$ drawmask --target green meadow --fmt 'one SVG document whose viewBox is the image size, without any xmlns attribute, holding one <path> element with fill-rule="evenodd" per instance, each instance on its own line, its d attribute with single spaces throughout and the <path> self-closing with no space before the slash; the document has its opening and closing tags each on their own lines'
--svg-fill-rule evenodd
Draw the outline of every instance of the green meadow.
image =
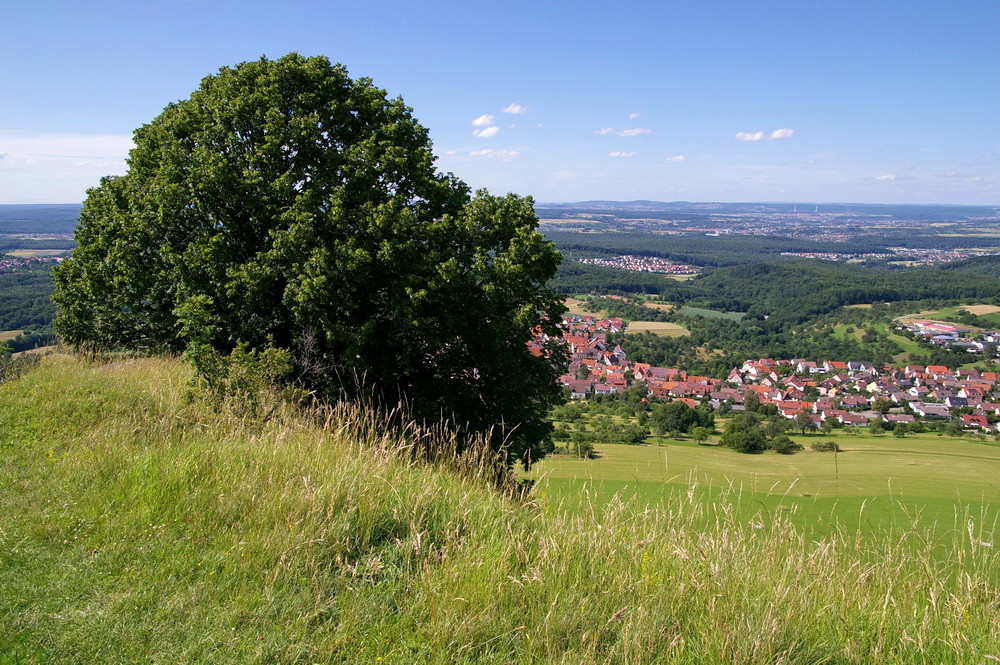
<svg viewBox="0 0 1000 665">
<path fill-rule="evenodd" d="M 616 444 L 597 445 L 598 458 L 585 460 L 563 455 L 551 456 L 537 465 L 533 472 L 539 492 L 571 511 L 607 503 L 617 495 L 650 506 L 665 505 L 674 497 L 692 492 L 707 501 L 733 497 L 747 520 L 782 513 L 798 526 L 821 534 L 839 526 L 867 531 L 902 525 L 914 517 L 949 525 L 967 512 L 991 524 L 1000 523 L 1000 444 L 929 434 L 896 437 L 840 433 L 831 435 L 791 436 L 807 449 L 791 455 L 769 453 L 745 455 L 722 447 L 660 438 L 661 443 L 635 446 Z M 810 451 L 810 442 L 835 440 L 842 449 L 840 453 Z"/>
<path fill-rule="evenodd" d="M 217 412 L 188 392 L 190 370 L 175 359 L 48 357 L 20 378 L 0 385 L 0 653 L 0 663 L 453 664 L 835 664 L 986 663 L 1000 661 L 1000 555 L 995 511 L 997 447 L 953 439 L 840 437 L 844 453 L 747 456 L 684 442 L 635 446 L 602 446 L 602 459 L 583 461 L 554 457 L 537 466 L 540 482 L 527 494 L 500 491 L 482 448 L 459 455 L 445 432 L 393 431 L 380 415 L 348 402 L 301 409 L 276 401 L 265 417 L 240 416 L 227 404 Z M 866 503 L 862 529 L 831 524 Z"/>
<path fill-rule="evenodd" d="M 735 321 L 740 321 L 745 317 L 745 313 L 739 312 L 730 312 L 687 306 L 683 306 L 678 311 L 681 315 L 688 316 L 698 316 L 706 318 L 710 318 L 727 319 Z"/>
</svg>

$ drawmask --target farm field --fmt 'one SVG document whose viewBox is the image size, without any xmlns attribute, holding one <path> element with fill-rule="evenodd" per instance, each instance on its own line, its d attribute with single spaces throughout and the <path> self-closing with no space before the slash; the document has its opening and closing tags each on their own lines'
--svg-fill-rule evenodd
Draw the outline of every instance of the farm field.
<svg viewBox="0 0 1000 665">
<path fill-rule="evenodd" d="M 686 336 L 690 334 L 688 330 L 679 325 L 667 322 L 645 321 L 632 321 L 628 323 L 628 333 L 634 333 L 649 332 L 662 337 L 679 337 Z"/>
<path fill-rule="evenodd" d="M 791 437 L 807 448 L 793 455 L 762 454 L 746 455 L 722 447 L 698 445 L 692 441 L 665 440 L 663 445 L 598 444 L 598 459 L 585 460 L 554 455 L 538 463 L 530 475 L 538 480 L 536 490 L 550 503 L 571 511 L 599 509 L 617 496 L 651 506 L 664 503 L 669 496 L 691 494 L 709 502 L 724 496 L 736 497 L 746 519 L 760 520 L 779 511 L 803 528 L 823 534 L 839 525 L 850 530 L 872 530 L 902 525 L 919 514 L 923 523 L 936 522 L 949 527 L 967 510 L 974 519 L 988 523 L 1000 534 L 1000 445 L 931 434 L 898 439 L 891 436 L 814 434 Z M 809 451 L 812 441 L 836 440 L 843 450 L 839 454 Z"/>
<path fill-rule="evenodd" d="M 952 324 L 959 323 L 955 318 L 960 310 L 967 310 L 973 314 L 982 317 L 992 323 L 1000 325 L 1000 307 L 986 304 L 977 304 L 975 305 L 961 305 L 926 311 L 900 317 L 896 320 L 907 323 L 917 320 L 929 320 Z"/>
<path fill-rule="evenodd" d="M 13 339 L 23 332 L 22 330 L 11 330 L 7 331 L 0 331 L 0 343 L 8 340 Z"/>
<path fill-rule="evenodd" d="M 648 301 L 641 303 L 645 306 L 654 309 L 660 310 L 668 313 L 674 311 L 676 308 L 676 306 L 670 303 L 655 302 Z"/>
<path fill-rule="evenodd" d="M 6 252 L 6 255 L 21 258 L 35 258 L 61 256 L 67 254 L 69 250 L 63 249 L 17 249 Z"/>
</svg>

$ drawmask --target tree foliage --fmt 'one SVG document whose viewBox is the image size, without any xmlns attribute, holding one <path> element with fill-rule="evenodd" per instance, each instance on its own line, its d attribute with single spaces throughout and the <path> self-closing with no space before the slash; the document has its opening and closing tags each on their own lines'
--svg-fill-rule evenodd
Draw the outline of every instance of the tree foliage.
<svg viewBox="0 0 1000 665">
<path fill-rule="evenodd" d="M 227 354 L 238 348 L 253 352 L 274 348 L 290 350 L 297 382 L 327 395 L 366 393 L 390 407 L 403 398 L 416 418 L 436 422 L 444 418 L 469 433 L 493 432 L 517 459 L 539 458 L 549 445 L 545 413 L 561 396 L 553 377 L 562 359 L 554 352 L 536 357 L 525 346 L 534 328 L 553 332 L 563 310 L 559 296 L 544 287 L 559 263 L 559 252 L 538 233 L 531 198 L 471 193 L 455 176 L 436 172 L 428 134 L 401 99 L 390 99 L 367 79 L 352 80 L 343 68 L 320 57 L 290 56 L 244 63 L 206 78 L 190 98 L 168 106 L 155 120 L 137 130 L 126 176 L 106 178 L 87 195 L 76 234 L 79 246 L 55 273 L 58 332 L 71 344 L 101 347 L 150 347 Z"/>
</svg>

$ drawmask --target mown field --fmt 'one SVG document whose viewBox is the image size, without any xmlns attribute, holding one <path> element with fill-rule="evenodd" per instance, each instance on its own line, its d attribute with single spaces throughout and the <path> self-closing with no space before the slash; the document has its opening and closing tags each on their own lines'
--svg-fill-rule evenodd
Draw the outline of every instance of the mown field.
<svg viewBox="0 0 1000 665">
<path fill-rule="evenodd" d="M 627 328 L 629 333 L 633 333 L 650 332 L 662 337 L 681 337 L 691 334 L 688 330 L 679 325 L 667 322 L 645 321 L 630 321 Z"/>
<path fill-rule="evenodd" d="M 807 449 L 792 455 L 763 454 L 747 456 L 722 447 L 699 445 L 690 440 L 659 440 L 664 443 L 643 445 L 597 444 L 598 459 L 584 460 L 555 455 L 542 461 L 533 472 L 540 492 L 571 510 L 608 503 L 616 494 L 635 498 L 642 504 L 661 505 L 672 496 L 692 492 L 710 502 L 724 494 L 739 496 L 738 504 L 747 519 L 780 511 L 806 530 L 824 532 L 835 524 L 870 531 L 898 525 L 919 514 L 922 519 L 951 524 L 966 511 L 996 526 L 1000 534 L 1000 444 L 931 434 L 912 434 L 901 440 L 889 435 L 837 434 L 790 435 Z M 843 450 L 839 454 L 809 451 L 810 442 L 836 440 Z"/>
</svg>

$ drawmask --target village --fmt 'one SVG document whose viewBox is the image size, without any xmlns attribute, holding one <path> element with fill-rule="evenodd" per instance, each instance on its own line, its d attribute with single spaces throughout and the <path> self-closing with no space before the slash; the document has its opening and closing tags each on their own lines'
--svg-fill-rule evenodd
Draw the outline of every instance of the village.
<svg viewBox="0 0 1000 665">
<path fill-rule="evenodd" d="M 870 426 L 874 421 L 893 427 L 921 422 L 955 421 L 965 430 L 1000 433 L 1000 372 L 980 372 L 974 369 L 953 370 L 939 365 L 876 366 L 867 362 L 841 359 L 819 362 L 802 359 L 755 359 L 733 368 L 725 379 L 691 375 L 683 369 L 658 367 L 631 361 L 620 345 L 609 343 L 609 334 L 626 332 L 627 323 L 621 319 L 571 315 L 563 318 L 563 340 L 569 351 L 568 371 L 559 378 L 571 401 L 618 395 L 637 385 L 643 387 L 647 400 L 680 401 L 693 408 L 706 404 L 716 411 L 744 411 L 749 400 L 761 405 L 773 405 L 779 415 L 790 420 L 807 418 L 813 428 Z M 528 346 L 538 356 L 548 338 L 540 333 Z"/>
</svg>

